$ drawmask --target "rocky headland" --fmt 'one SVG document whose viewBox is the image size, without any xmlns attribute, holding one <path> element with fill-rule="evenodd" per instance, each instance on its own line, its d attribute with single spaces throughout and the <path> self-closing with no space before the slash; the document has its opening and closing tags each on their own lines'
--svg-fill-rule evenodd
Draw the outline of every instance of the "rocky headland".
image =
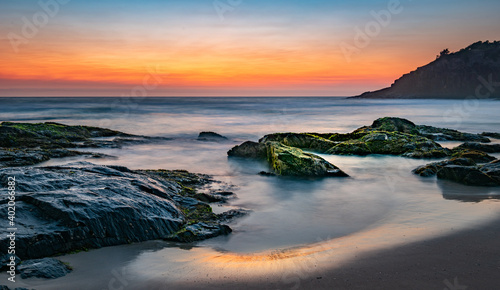
<svg viewBox="0 0 500 290">
<path fill-rule="evenodd" d="M 457 52 L 450 53 L 448 49 L 443 50 L 434 61 L 409 73 L 404 75 L 393 83 L 390 87 L 375 91 L 367 92 L 352 98 L 371 99 L 391 99 L 395 98 L 410 99 L 425 98 L 448 99 L 459 99 L 470 98 L 477 99 L 500 98 L 500 41 L 490 42 L 489 41 L 483 42 L 479 41 Z"/>
</svg>

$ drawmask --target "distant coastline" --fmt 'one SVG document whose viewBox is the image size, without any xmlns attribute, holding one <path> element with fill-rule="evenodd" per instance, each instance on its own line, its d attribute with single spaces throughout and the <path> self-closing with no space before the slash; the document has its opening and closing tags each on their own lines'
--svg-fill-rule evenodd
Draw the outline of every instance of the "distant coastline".
<svg viewBox="0 0 500 290">
<path fill-rule="evenodd" d="M 405 75 L 398 79 L 389 87 L 374 91 L 367 92 L 350 98 L 369 99 L 471 99 L 500 99 L 500 41 L 488 42 L 479 41 L 455 53 L 450 53 L 448 49 L 444 49 L 436 58 L 436 60 Z"/>
</svg>

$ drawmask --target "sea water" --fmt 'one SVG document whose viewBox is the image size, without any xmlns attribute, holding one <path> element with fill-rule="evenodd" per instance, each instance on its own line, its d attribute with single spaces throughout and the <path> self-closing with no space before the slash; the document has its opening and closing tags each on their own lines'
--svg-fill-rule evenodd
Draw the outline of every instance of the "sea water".
<svg viewBox="0 0 500 290">
<path fill-rule="evenodd" d="M 463 228 L 481 220 L 495 217 L 498 201 L 500 190 L 496 188 L 471 187 L 431 178 L 423 178 L 410 173 L 413 168 L 432 161 L 377 155 L 363 157 L 320 155 L 350 175 L 349 178 L 308 179 L 260 176 L 258 172 L 269 169 L 264 162 L 227 158 L 227 151 L 236 145 L 248 140 L 256 141 L 267 133 L 290 132 L 346 133 L 365 125 L 369 125 L 377 118 L 388 116 L 407 118 L 415 123 L 450 128 L 473 133 L 488 131 L 500 132 L 500 101 L 448 100 L 366 100 L 310 97 L 306 98 L 19 98 L 0 98 L 0 120 L 22 122 L 56 122 L 72 125 L 100 126 L 133 134 L 167 137 L 167 141 L 151 144 L 132 145 L 119 149 L 91 149 L 116 157 L 101 159 L 70 158 L 50 160 L 39 166 L 63 164 L 84 160 L 99 164 L 114 164 L 126 166 L 132 169 L 183 169 L 193 172 L 208 174 L 231 185 L 236 197 L 223 205 L 214 205 L 214 211 L 220 212 L 233 208 L 251 209 L 249 216 L 231 222 L 232 234 L 200 242 L 196 246 L 212 248 L 222 252 L 250 253 L 262 251 L 291 248 L 347 236 L 386 224 L 409 228 Z M 228 137 L 228 142 L 206 142 L 195 140 L 200 131 L 213 131 Z M 443 142 L 443 146 L 452 147 L 459 144 Z"/>
</svg>

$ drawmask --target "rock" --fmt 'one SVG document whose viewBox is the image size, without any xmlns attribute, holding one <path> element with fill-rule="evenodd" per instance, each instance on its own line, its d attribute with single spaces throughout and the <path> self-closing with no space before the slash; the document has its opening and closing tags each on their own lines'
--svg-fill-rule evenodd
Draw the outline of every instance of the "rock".
<svg viewBox="0 0 500 290">
<path fill-rule="evenodd" d="M 287 146 L 313 150 L 319 152 L 325 152 L 339 143 L 326 139 L 318 134 L 312 133 L 278 133 L 274 134 L 267 135 L 260 139 L 258 143 L 275 142 L 279 142 Z"/>
<path fill-rule="evenodd" d="M 448 165 L 440 169 L 437 173 L 437 177 L 440 179 L 445 179 L 453 181 L 467 185 L 486 186 L 496 186 L 500 185 L 500 184 L 494 180 L 488 175 L 481 171 L 479 167 L 475 166 Z"/>
<path fill-rule="evenodd" d="M 453 153 L 452 157 L 461 158 L 468 158 L 473 160 L 477 163 L 485 163 L 490 162 L 497 159 L 495 157 L 491 156 L 486 153 L 482 151 L 473 150 L 467 149 L 463 149 Z"/>
<path fill-rule="evenodd" d="M 374 121 L 371 126 L 365 127 L 361 127 L 354 132 L 368 132 L 377 131 L 398 132 L 410 134 L 418 134 L 417 125 L 410 121 L 406 119 L 393 117 L 383 117 L 385 118 L 380 118 Z"/>
<path fill-rule="evenodd" d="M 251 213 L 251 212 L 252 211 L 243 209 L 239 208 L 241 209 L 233 209 L 222 213 L 217 215 L 218 216 L 218 220 L 224 222 L 228 222 L 234 220 L 234 219 L 243 217 Z"/>
<path fill-rule="evenodd" d="M 486 174 L 494 180 L 499 184 L 500 184 L 500 160 L 496 160 L 481 166 L 481 171 Z"/>
<path fill-rule="evenodd" d="M 487 137 L 476 134 L 466 133 L 451 129 L 434 127 L 423 125 L 416 125 L 412 122 L 406 119 L 394 117 L 386 117 L 375 120 L 371 126 L 362 127 L 353 132 L 360 133 L 378 131 L 397 132 L 421 136 L 436 141 L 467 141 L 482 142 L 486 143 L 491 141 Z"/>
<path fill-rule="evenodd" d="M 10 270 L 10 266 L 6 265 L 9 263 L 11 263 L 11 261 L 14 261 L 15 265 L 19 265 L 21 261 L 21 260 L 17 255 L 5 254 L 1 256 L 0 261 L 0 270 L 2 271 L 6 270 Z M 12 256 L 14 260 L 11 259 Z"/>
<path fill-rule="evenodd" d="M 271 172 L 262 171 L 258 173 L 259 175 L 264 176 L 276 176 L 276 174 Z"/>
<path fill-rule="evenodd" d="M 226 202 L 227 200 L 227 198 L 222 196 L 208 193 L 198 193 L 194 195 L 193 196 L 193 197 L 201 201 L 208 203 L 222 202 Z"/>
<path fill-rule="evenodd" d="M 500 133 L 488 132 L 484 132 L 480 134 L 480 135 L 488 137 L 491 137 L 496 139 L 500 139 Z"/>
<path fill-rule="evenodd" d="M 328 154 L 351 155 L 362 155 L 377 154 L 400 155 L 413 158 L 440 158 L 448 156 L 450 153 L 448 149 L 443 148 L 435 142 L 427 138 L 406 133 L 383 131 L 372 131 L 359 139 L 343 142 L 339 144 L 327 151 Z"/>
<path fill-rule="evenodd" d="M 213 132 L 201 132 L 198 137 L 197 140 L 202 141 L 221 141 L 228 140 L 228 138 L 217 133 Z"/>
<path fill-rule="evenodd" d="M 457 151 L 459 151 L 463 149 L 468 149 L 472 150 L 481 151 L 488 153 L 500 153 L 500 144 L 483 144 L 472 142 L 467 142 L 463 144 L 462 144 L 452 150 Z"/>
<path fill-rule="evenodd" d="M 120 148 L 124 145 L 133 144 L 143 144 L 167 140 L 169 138 L 140 136 L 128 134 L 103 128 L 84 126 L 70 126 L 62 124 L 49 122 L 45 123 L 24 123 L 2 122 L 0 125 L 0 167 L 8 167 L 33 165 L 53 158 L 57 158 L 79 156 L 86 156 L 94 158 L 112 157 L 104 154 L 71 150 L 67 148 Z M 102 137 L 112 138 L 111 140 L 95 139 Z"/>
<path fill-rule="evenodd" d="M 63 149 L 64 148 L 58 149 L 36 149 L 27 148 L 29 149 L 7 148 L 0 148 L 0 167 L 6 167 L 23 166 L 34 165 L 46 161 L 50 160 L 52 158 L 59 158 L 68 157 L 83 156 L 95 158 L 114 158 L 111 156 L 99 153 L 86 152 Z"/>
<path fill-rule="evenodd" d="M 294 147 L 287 146 L 277 142 L 267 142 L 265 144 L 267 148 L 267 157 L 269 163 L 277 175 L 296 176 L 310 176 L 317 177 L 332 176 L 347 177 L 348 175 L 337 167 L 320 157 L 313 154 L 303 152 L 302 150 Z"/>
<path fill-rule="evenodd" d="M 214 237 L 221 235 L 226 235 L 232 232 L 232 231 L 227 225 L 223 225 L 212 223 L 199 222 L 199 223 L 192 224 L 187 226 L 178 232 L 165 239 L 168 240 L 182 242 L 192 242 L 206 239 Z"/>
<path fill-rule="evenodd" d="M 180 230 L 189 223 L 198 222 L 210 222 L 218 225 L 217 218 L 208 204 L 183 195 L 189 185 L 192 194 L 196 194 L 195 178 L 188 173 L 181 171 L 171 172 L 163 171 L 157 175 L 135 172 L 121 166 L 99 166 L 84 161 L 64 166 L 40 167 L 36 168 L 20 167 L 0 169 L 1 183 L 8 176 L 16 177 L 17 197 L 16 208 L 18 213 L 16 219 L 18 230 L 16 237 L 16 251 L 21 259 L 40 258 L 87 248 L 95 248 L 165 238 Z M 0 238 L 0 248 L 7 248 L 8 240 L 5 236 Z M 200 183 L 207 182 L 204 176 L 198 176 Z M 0 200 L 3 205 L 8 201 L 4 195 Z M 188 184 L 182 182 L 190 177 Z"/>
<path fill-rule="evenodd" d="M 45 259 L 28 260 L 24 261 L 18 268 L 22 279 L 32 278 L 33 277 L 37 278 L 54 279 L 62 277 L 71 272 L 71 269 L 61 261 L 51 258 L 43 258 Z"/>
<path fill-rule="evenodd" d="M 128 134 L 103 128 L 84 126 L 70 126 L 62 124 L 50 122 L 42 123 L 24 123 L 2 122 L 0 125 L 0 147 L 15 148 L 34 148 L 39 147 L 46 148 L 66 148 L 75 147 L 75 142 L 82 142 L 87 141 L 92 138 L 102 137 L 127 136 L 134 136 Z"/>
<path fill-rule="evenodd" d="M 265 145 L 266 144 L 253 142 L 251 141 L 247 141 L 240 145 L 233 147 L 227 154 L 231 157 L 239 157 L 259 159 L 266 159 L 267 157 L 267 149 Z"/>
<path fill-rule="evenodd" d="M 473 166 L 477 165 L 476 164 L 472 159 L 466 158 L 452 158 L 452 159 L 439 162 L 436 162 L 421 166 L 418 167 L 412 171 L 415 174 L 419 175 L 423 177 L 428 177 L 436 175 L 436 174 L 439 170 L 445 166 L 450 165 Z"/>
<path fill-rule="evenodd" d="M 12 288 L 12 289 L 13 290 L 34 290 L 36 289 L 31 289 L 20 287 L 15 287 L 17 288 Z M 11 290 L 11 288 L 8 287 L 4 285 L 0 285 L 0 290 Z"/>
</svg>

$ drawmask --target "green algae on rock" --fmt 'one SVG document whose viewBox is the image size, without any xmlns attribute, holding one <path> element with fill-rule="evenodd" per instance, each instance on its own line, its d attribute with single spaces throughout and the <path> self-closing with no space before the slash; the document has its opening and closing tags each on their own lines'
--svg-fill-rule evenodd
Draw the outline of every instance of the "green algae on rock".
<svg viewBox="0 0 500 290">
<path fill-rule="evenodd" d="M 437 141 L 470 141 L 486 143 L 491 142 L 488 138 L 479 134 L 466 133 L 451 129 L 434 127 L 425 125 L 417 125 L 406 119 L 394 117 L 383 117 L 385 118 L 380 118 L 374 121 L 371 126 L 362 127 L 353 132 L 359 133 L 377 131 L 400 132 L 425 137 Z"/>
<path fill-rule="evenodd" d="M 398 155 L 414 158 L 439 158 L 448 156 L 450 153 L 448 149 L 443 148 L 435 142 L 427 138 L 421 136 L 405 133 L 385 131 L 372 131 L 359 139 L 351 140 L 338 144 L 327 151 L 328 154 L 351 155 L 364 155 L 375 154 Z"/>
<path fill-rule="evenodd" d="M 320 157 L 316 155 L 302 151 L 301 149 L 284 145 L 278 142 L 266 142 L 265 144 L 267 148 L 267 159 L 276 174 L 286 176 L 315 176 L 319 177 L 326 176 L 332 176 L 347 177 L 348 175 L 337 167 Z"/>
</svg>

